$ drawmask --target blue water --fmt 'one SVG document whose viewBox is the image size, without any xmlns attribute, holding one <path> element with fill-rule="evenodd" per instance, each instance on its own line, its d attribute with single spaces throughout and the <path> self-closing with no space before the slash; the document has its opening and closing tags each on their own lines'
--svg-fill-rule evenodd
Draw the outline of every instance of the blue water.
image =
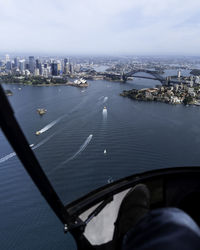
<svg viewBox="0 0 200 250">
<path fill-rule="evenodd" d="M 198 166 L 200 162 L 200 107 L 187 107 L 180 105 L 175 106 L 161 103 L 140 102 L 121 97 L 119 93 L 125 89 L 151 87 L 160 82 L 141 79 L 135 79 L 125 84 L 116 82 L 98 81 L 90 81 L 90 86 L 84 90 L 69 86 L 43 87 L 13 85 L 4 85 L 4 89 L 12 89 L 13 95 L 9 99 L 15 111 L 16 116 L 30 144 L 34 144 L 33 150 L 50 180 L 64 203 L 68 203 L 92 190 L 105 184 L 111 178 L 115 180 L 135 173 L 153 169 L 180 166 Z M 76 249 L 72 236 L 63 234 L 63 226 L 50 209 L 32 182 L 15 155 L 10 153 L 14 152 L 0 130 L 0 237 L 1 249 Z M 47 108 L 47 113 L 41 117 L 36 112 L 37 108 Z M 44 131 L 39 137 L 34 134 L 39 130 Z M 102 112 L 105 105 L 107 109 L 107 115 Z M 103 154 L 105 148 L 108 154 Z"/>
</svg>

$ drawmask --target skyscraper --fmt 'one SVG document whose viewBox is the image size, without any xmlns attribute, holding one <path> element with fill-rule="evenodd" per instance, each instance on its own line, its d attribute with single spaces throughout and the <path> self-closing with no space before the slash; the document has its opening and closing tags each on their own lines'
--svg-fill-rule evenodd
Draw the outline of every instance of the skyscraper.
<svg viewBox="0 0 200 250">
<path fill-rule="evenodd" d="M 35 61 L 34 56 L 29 56 L 29 71 L 33 74 L 35 70 Z"/>
<path fill-rule="evenodd" d="M 8 54 L 6 54 L 5 57 L 5 61 L 6 63 L 11 60 L 10 59 L 10 58 Z"/>
<path fill-rule="evenodd" d="M 57 63 L 57 66 L 58 74 L 59 76 L 62 72 L 61 68 L 61 64 L 59 60 Z"/>
<path fill-rule="evenodd" d="M 66 57 L 64 60 L 64 66 L 65 68 L 68 62 L 68 59 Z"/>
<path fill-rule="evenodd" d="M 14 58 L 14 66 L 15 68 L 19 68 L 19 58 L 15 57 L 17 58 Z"/>
<path fill-rule="evenodd" d="M 11 61 L 7 61 L 6 64 L 6 70 L 10 71 L 12 69 L 12 65 Z"/>
<path fill-rule="evenodd" d="M 63 70 L 64 74 L 67 74 L 67 69 L 68 59 L 66 57 L 64 60 L 64 65 Z"/>
<path fill-rule="evenodd" d="M 25 72 L 25 60 L 20 60 L 19 63 L 19 68 L 22 73 L 23 73 L 24 70 Z"/>
<path fill-rule="evenodd" d="M 74 68 L 73 63 L 72 65 L 70 62 L 69 67 L 70 74 L 74 74 Z"/>
<path fill-rule="evenodd" d="M 51 72 L 53 76 L 58 76 L 58 63 L 54 62 L 51 64 Z"/>
<path fill-rule="evenodd" d="M 38 59 L 36 59 L 36 68 L 40 69 L 39 68 L 40 60 Z"/>
</svg>

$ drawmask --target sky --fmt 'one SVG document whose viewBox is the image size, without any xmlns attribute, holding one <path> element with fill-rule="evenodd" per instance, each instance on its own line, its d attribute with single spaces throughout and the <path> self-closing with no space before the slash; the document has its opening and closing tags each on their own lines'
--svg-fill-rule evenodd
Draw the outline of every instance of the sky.
<svg viewBox="0 0 200 250">
<path fill-rule="evenodd" d="M 0 0 L 0 53 L 33 53 L 76 55 L 122 55 L 120 54 L 134 55 L 200 55 L 200 0 L 94 0 L 33 0 L 29 1 L 25 0 Z"/>
</svg>

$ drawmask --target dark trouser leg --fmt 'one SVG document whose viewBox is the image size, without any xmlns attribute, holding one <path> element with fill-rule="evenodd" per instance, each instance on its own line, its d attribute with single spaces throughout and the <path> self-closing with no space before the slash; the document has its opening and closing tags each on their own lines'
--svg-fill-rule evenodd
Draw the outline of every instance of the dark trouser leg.
<svg viewBox="0 0 200 250">
<path fill-rule="evenodd" d="M 140 222 L 136 225 L 125 235 L 123 239 L 122 250 L 133 250 L 135 249 L 142 250 L 146 249 L 151 250 L 187 250 L 200 249 L 200 229 L 190 216 L 181 210 L 176 208 L 163 208 L 159 209 L 153 210 L 143 217 Z"/>
</svg>

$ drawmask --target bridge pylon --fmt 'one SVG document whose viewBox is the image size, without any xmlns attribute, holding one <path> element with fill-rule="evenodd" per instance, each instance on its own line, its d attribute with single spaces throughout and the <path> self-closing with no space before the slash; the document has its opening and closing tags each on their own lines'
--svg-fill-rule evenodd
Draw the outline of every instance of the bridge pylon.
<svg viewBox="0 0 200 250">
<path fill-rule="evenodd" d="M 124 72 L 124 70 L 121 75 L 121 79 L 124 83 L 125 82 L 127 81 L 127 77 Z"/>
</svg>

